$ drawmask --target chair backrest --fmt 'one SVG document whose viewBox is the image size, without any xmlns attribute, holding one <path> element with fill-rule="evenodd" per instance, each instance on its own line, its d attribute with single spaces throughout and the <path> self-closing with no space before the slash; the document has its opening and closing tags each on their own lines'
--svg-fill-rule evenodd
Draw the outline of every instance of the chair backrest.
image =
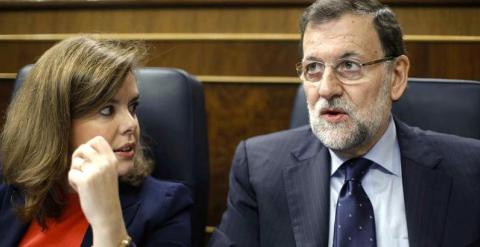
<svg viewBox="0 0 480 247">
<path fill-rule="evenodd" d="M 393 104 L 392 113 L 401 120 L 411 125 L 430 130 L 451 134 L 480 139 L 480 81 L 440 79 L 414 78 L 409 78 L 407 88 L 401 99 Z M 294 128 L 303 125 L 308 124 L 308 111 L 306 105 L 305 95 L 301 84 L 297 92 L 291 116 L 290 128 Z"/>
<path fill-rule="evenodd" d="M 137 110 L 137 114 L 142 130 L 142 137 L 145 143 L 149 148 L 155 161 L 155 167 L 152 175 L 160 179 L 181 182 L 190 187 L 195 204 L 192 210 L 192 240 L 193 246 L 204 246 L 204 241 L 207 211 L 209 180 L 208 149 L 205 108 L 204 103 L 203 87 L 198 81 L 184 71 L 171 68 L 142 68 L 135 71 L 139 88 L 141 102 Z M 32 65 L 27 65 L 18 72 L 14 91 L 18 89 Z"/>
</svg>

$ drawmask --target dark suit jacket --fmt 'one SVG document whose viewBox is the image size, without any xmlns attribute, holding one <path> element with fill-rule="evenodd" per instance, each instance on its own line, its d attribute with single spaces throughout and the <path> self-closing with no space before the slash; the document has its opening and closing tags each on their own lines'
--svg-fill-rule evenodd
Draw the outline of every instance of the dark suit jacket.
<svg viewBox="0 0 480 247">
<path fill-rule="evenodd" d="M 218 228 L 210 241 L 210 246 L 243 246 L 248 247 L 263 246 L 267 247 L 296 246 L 326 247 L 328 243 L 329 222 L 330 156 L 327 148 L 314 136 L 309 127 L 305 127 L 253 138 L 243 142 L 238 146 L 233 162 L 230 179 L 230 188 L 226 211 Z M 419 130 L 395 120 L 401 155 L 402 174 L 409 242 L 411 247 L 429 246 L 480 246 L 480 141 L 449 135 Z"/>
<path fill-rule="evenodd" d="M 127 230 L 132 239 L 137 246 L 191 246 L 191 238 L 190 215 L 189 211 L 192 203 L 188 189 L 183 185 L 169 182 L 159 181 L 151 177 L 147 177 L 142 185 L 138 187 L 122 184 L 120 186 L 120 197 L 123 215 Z M 1 185 L 0 190 L 0 246 L 17 246 L 28 228 L 28 224 L 23 223 L 17 218 L 12 209 L 11 200 L 14 190 L 11 186 Z M 92 229 L 89 227 L 86 233 L 81 246 L 88 247 L 92 246 Z"/>
</svg>

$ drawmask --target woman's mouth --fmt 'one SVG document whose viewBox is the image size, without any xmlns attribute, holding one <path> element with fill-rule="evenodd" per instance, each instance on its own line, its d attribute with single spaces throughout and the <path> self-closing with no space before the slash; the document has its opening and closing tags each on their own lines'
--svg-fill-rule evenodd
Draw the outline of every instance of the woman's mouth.
<svg viewBox="0 0 480 247">
<path fill-rule="evenodd" d="M 113 150 L 116 155 L 120 158 L 127 159 L 131 159 L 134 157 L 135 153 L 135 144 L 128 144 Z"/>
</svg>

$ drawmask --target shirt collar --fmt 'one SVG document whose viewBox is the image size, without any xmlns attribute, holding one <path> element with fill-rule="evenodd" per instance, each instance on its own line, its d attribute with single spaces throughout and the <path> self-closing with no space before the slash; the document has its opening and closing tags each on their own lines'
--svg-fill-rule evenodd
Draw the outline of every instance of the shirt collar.
<svg viewBox="0 0 480 247">
<path fill-rule="evenodd" d="M 399 154 L 399 149 L 395 125 L 392 117 L 390 117 L 389 125 L 384 133 L 377 143 L 364 155 L 361 157 L 371 160 L 383 168 L 390 173 L 397 175 L 401 175 L 401 169 L 400 165 L 396 165 L 393 161 L 399 157 L 395 157 Z M 344 162 L 349 159 L 342 158 L 337 155 L 331 150 L 329 148 L 329 152 L 331 157 L 331 175 L 333 175 Z"/>
</svg>

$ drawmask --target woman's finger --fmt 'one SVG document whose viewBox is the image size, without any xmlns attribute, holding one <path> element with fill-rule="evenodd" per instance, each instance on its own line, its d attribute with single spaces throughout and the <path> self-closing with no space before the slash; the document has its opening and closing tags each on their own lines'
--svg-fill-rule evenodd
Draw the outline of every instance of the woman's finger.
<svg viewBox="0 0 480 247">
<path fill-rule="evenodd" d="M 82 171 L 82 167 L 85 162 L 85 161 L 82 157 L 76 156 L 74 157 L 72 157 L 71 168 L 71 169 L 75 169 L 81 171 Z"/>
<path fill-rule="evenodd" d="M 68 173 L 68 181 L 73 190 L 75 190 L 78 194 L 78 184 L 81 183 L 84 177 L 84 175 L 82 171 L 77 169 L 71 169 Z"/>
<path fill-rule="evenodd" d="M 81 145 L 73 152 L 72 157 L 78 157 L 82 158 L 86 161 L 92 161 L 92 158 L 98 155 L 98 151 L 87 142 L 87 143 Z"/>
<path fill-rule="evenodd" d="M 109 153 L 113 153 L 112 147 L 110 145 L 102 136 L 97 136 L 93 138 L 86 143 L 96 150 L 97 152 L 105 154 Z"/>
</svg>

